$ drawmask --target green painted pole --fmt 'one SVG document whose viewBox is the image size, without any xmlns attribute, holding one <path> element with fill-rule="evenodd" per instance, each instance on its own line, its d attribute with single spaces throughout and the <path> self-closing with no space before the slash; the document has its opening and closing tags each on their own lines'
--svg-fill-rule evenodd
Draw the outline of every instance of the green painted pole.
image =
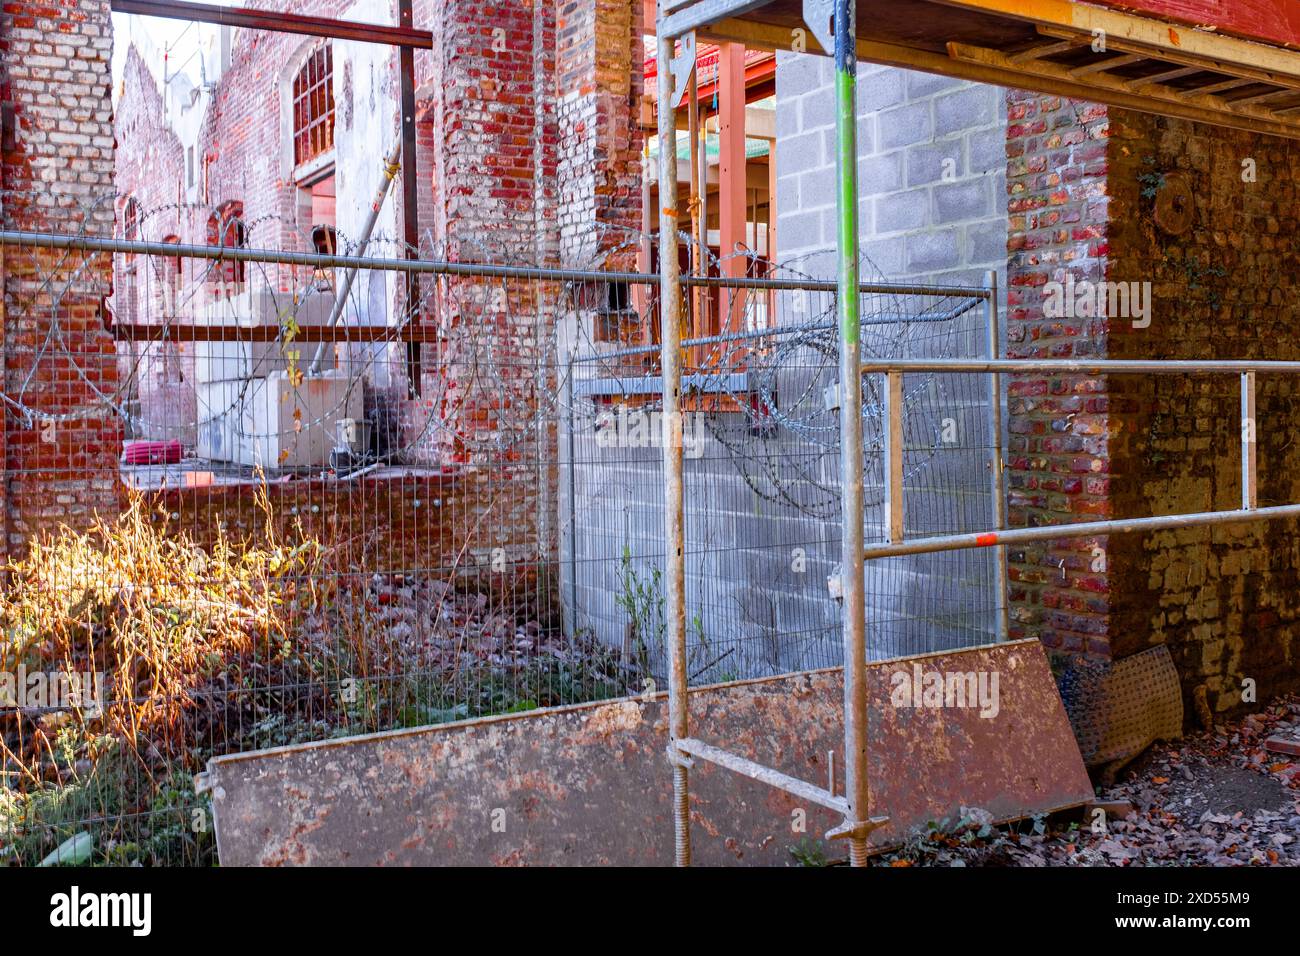
<svg viewBox="0 0 1300 956">
<path fill-rule="evenodd" d="M 868 818 L 866 646 L 865 637 L 862 389 L 861 385 L 858 217 L 857 194 L 855 4 L 850 0 L 836 0 L 834 9 L 838 226 L 838 319 L 840 338 L 840 375 L 842 550 L 841 566 L 845 695 L 845 767 L 851 865 L 865 866 L 867 843 L 862 825 Z"/>
</svg>

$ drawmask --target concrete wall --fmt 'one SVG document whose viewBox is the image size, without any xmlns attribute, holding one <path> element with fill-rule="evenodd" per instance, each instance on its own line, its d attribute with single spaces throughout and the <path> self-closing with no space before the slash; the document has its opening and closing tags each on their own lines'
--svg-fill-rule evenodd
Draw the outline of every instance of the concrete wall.
<svg viewBox="0 0 1300 956">
<path fill-rule="evenodd" d="M 838 452 L 816 442 L 803 428 L 778 425 L 770 437 L 753 436 L 749 419 L 736 413 L 710 416 L 700 456 L 687 459 L 687 613 L 694 668 L 722 658 L 702 679 L 748 676 L 839 661 L 839 608 L 827 590 L 827 578 L 839 570 Z M 863 65 L 859 99 L 859 164 L 863 249 L 881 278 L 977 285 L 1006 262 L 1004 94 L 1000 89 Z M 570 576 L 564 599 L 577 604 L 577 621 L 613 643 L 626 639 L 628 590 L 651 580 L 662 559 L 659 449 L 597 449 L 593 430 L 578 421 L 579 460 L 589 463 L 575 472 L 576 556 L 561 572 Z M 977 376 L 910 377 L 905 385 L 908 532 L 975 530 L 990 526 L 987 388 Z M 833 277 L 835 210 L 834 107 L 831 62 L 824 58 L 779 53 L 777 77 L 778 260 L 815 277 Z M 988 554 L 961 552 L 874 563 L 868 567 L 869 639 L 875 658 L 986 641 L 994 628 L 993 565 Z M 977 310 L 948 325 L 869 325 L 863 333 L 866 352 L 877 355 L 983 355 L 985 315 Z M 788 383 L 778 401 L 797 402 L 811 377 L 820 388 L 835 382 L 834 336 L 830 332 L 819 340 L 823 352 L 790 353 L 775 363 Z M 879 394 L 868 394 L 868 538 L 882 537 Z M 866 298 L 866 316 L 953 305 L 953 301 Z M 784 295 L 775 307 L 779 324 L 807 323 L 824 304 L 804 307 Z M 819 422 L 834 431 L 833 416 Z"/>
<path fill-rule="evenodd" d="M 947 283 L 982 284 L 986 269 L 1006 270 L 1005 92 L 1000 88 L 894 68 L 860 64 L 857 103 L 859 205 L 862 251 L 887 278 Z M 833 275 L 833 263 L 825 255 L 834 249 L 837 218 L 835 202 L 835 110 L 832 60 L 822 57 L 779 52 L 777 78 L 777 197 L 779 260 L 811 255 L 812 273 Z"/>
<path fill-rule="evenodd" d="M 826 332 L 815 349 L 790 350 L 765 369 L 782 385 L 771 394 L 794 422 L 762 437 L 741 413 L 710 415 L 699 458 L 687 458 L 687 616 L 693 668 L 706 668 L 700 679 L 752 676 L 839 662 L 839 606 L 826 587 L 839 565 L 838 451 L 818 442 L 817 427 L 834 441 L 834 416 L 808 407 L 789 408 L 836 381 L 834 333 Z M 863 65 L 859 98 L 859 165 L 863 251 L 875 264 L 878 278 L 977 285 L 1006 263 L 1005 98 L 1000 89 Z M 597 448 L 590 407 L 579 404 L 574 502 L 576 555 L 563 567 L 565 600 L 577 606 L 577 622 L 615 644 L 628 638 L 628 592 L 651 580 L 663 560 L 660 449 Z M 906 504 L 908 532 L 978 530 L 990 526 L 987 385 L 976 376 L 917 376 L 905 382 Z M 834 276 L 835 195 L 834 104 L 830 59 L 781 53 L 776 79 L 778 260 L 815 277 Z M 869 640 L 874 658 L 983 642 L 994 630 L 993 564 L 988 554 L 961 552 L 873 563 L 868 567 Z M 869 324 L 863 331 L 867 355 L 984 355 L 986 318 L 980 309 L 946 325 Z M 867 394 L 867 523 L 869 539 L 882 537 L 880 393 Z M 781 295 L 776 304 L 777 325 L 829 320 L 829 299 Z M 954 305 L 953 301 L 866 297 L 864 319 Z"/>
</svg>

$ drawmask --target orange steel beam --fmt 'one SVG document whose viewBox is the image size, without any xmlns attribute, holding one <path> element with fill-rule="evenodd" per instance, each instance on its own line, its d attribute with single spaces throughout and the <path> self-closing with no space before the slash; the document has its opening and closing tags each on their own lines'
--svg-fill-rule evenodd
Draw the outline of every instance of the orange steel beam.
<svg viewBox="0 0 1300 956">
<path fill-rule="evenodd" d="M 720 49 L 719 73 L 720 83 L 718 116 L 719 132 L 719 190 L 718 194 L 719 252 L 723 259 L 722 274 L 729 277 L 744 276 L 746 260 L 733 254 L 746 241 L 747 191 L 745 140 L 745 96 L 744 45 L 726 42 Z M 743 326 L 744 295 L 736 291 L 730 295 L 722 289 L 719 305 L 719 333 L 739 331 Z"/>
</svg>

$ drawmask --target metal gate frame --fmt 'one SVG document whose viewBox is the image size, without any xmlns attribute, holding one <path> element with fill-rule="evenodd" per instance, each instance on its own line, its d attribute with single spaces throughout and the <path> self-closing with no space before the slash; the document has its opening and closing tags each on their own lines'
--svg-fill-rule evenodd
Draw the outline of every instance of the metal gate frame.
<svg viewBox="0 0 1300 956">
<path fill-rule="evenodd" d="M 677 865 L 690 865 L 689 771 L 696 757 L 843 813 L 844 821 L 825 836 L 848 839 L 852 866 L 866 865 L 869 834 L 889 819 L 872 813 L 866 759 L 867 725 L 864 568 L 865 559 L 993 546 L 998 547 L 999 607 L 1006 614 L 1006 546 L 1024 542 L 1199 525 L 1227 524 L 1300 516 L 1300 503 L 1259 508 L 1257 502 L 1255 387 L 1257 372 L 1300 373 L 1300 362 L 1065 360 L 1016 360 L 999 358 L 996 297 L 990 295 L 989 359 L 984 361 L 943 360 L 860 361 L 858 282 L 857 166 L 855 94 L 858 53 L 855 0 L 803 0 L 802 17 L 822 51 L 833 51 L 835 64 L 838 229 L 837 261 L 840 376 L 842 516 L 859 516 L 863 510 L 861 383 L 863 374 L 882 374 L 886 388 L 886 542 L 865 545 L 862 520 L 842 520 L 842 623 L 845 679 L 844 728 L 846 795 L 842 797 L 688 735 L 684 584 L 680 321 L 682 280 L 676 255 L 661 255 L 661 298 L 664 314 L 661 348 L 664 396 L 665 539 L 668 543 L 667 594 L 668 645 L 670 653 L 668 760 L 673 773 Z M 1006 529 L 1001 442 L 1001 373 L 1057 374 L 1238 374 L 1241 381 L 1241 508 L 1231 510 Z M 901 383 L 906 372 L 984 373 L 990 376 L 997 461 L 993 464 L 994 528 L 984 532 L 905 539 L 903 522 Z M 656 0 L 660 216 L 660 236 L 677 234 L 677 178 L 674 157 L 662 146 L 676 135 L 676 109 L 695 71 L 696 32 L 727 18 L 738 18 L 767 5 L 768 0 Z"/>
</svg>

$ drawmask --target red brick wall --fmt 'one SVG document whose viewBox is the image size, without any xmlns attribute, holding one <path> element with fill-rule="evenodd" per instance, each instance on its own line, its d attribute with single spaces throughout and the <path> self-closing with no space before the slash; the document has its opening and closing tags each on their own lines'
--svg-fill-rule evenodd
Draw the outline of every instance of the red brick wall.
<svg viewBox="0 0 1300 956">
<path fill-rule="evenodd" d="M 24 403 L 33 413 L 31 419 L 7 405 L 5 412 L 4 468 L 6 477 L 5 544 L 17 549 L 38 526 L 60 521 L 83 526 L 94 512 L 117 509 L 116 461 L 120 439 L 119 421 L 105 409 L 104 396 L 114 397 L 118 384 L 114 345 L 105 330 L 103 301 L 111 292 L 111 262 L 100 256 L 75 278 L 58 254 L 24 248 L 6 250 L 4 273 L 4 387 L 7 395 Z M 110 90 L 111 25 L 107 0 L 78 0 L 57 4 L 8 0 L 0 13 L 0 101 L 13 116 L 13 136 L 0 157 L 0 192 L 5 228 L 111 234 L 113 226 L 113 123 Z M 59 332 L 57 348 L 41 348 L 56 321 Z M 71 418 L 51 424 L 38 416 L 70 414 Z"/>
<path fill-rule="evenodd" d="M 420 81 L 429 94 L 420 107 L 433 149 L 432 228 L 437 248 L 452 258 L 468 261 L 548 264 L 554 261 L 553 236 L 556 211 L 555 14 L 553 4 L 512 4 L 456 0 L 415 5 L 416 22 L 434 30 L 435 48 Z M 466 502 L 481 518 L 468 543 L 466 562 L 486 565 L 501 548 L 510 563 L 550 558 L 554 503 L 552 435 L 537 425 L 547 406 L 539 373 L 551 342 L 547 309 L 555 291 L 531 282 L 486 283 L 479 280 L 441 281 L 432 311 L 442 337 L 428 366 L 423 398 L 401 403 L 401 427 L 406 437 L 421 436 L 411 455 L 415 460 L 458 465 L 477 490 Z"/>
<path fill-rule="evenodd" d="M 643 89 L 642 4 L 626 0 L 561 0 L 557 48 L 558 117 L 561 148 L 558 170 L 562 253 L 567 265 L 587 268 L 607 248 L 623 240 L 611 233 L 598 249 L 593 243 L 595 224 L 637 229 L 641 227 L 641 160 L 644 135 L 638 123 L 640 97 Z M 618 262 L 620 268 L 633 267 L 632 261 Z"/>
<path fill-rule="evenodd" d="M 183 145 L 165 121 L 165 105 L 153 75 L 133 45 L 128 51 L 114 123 L 115 149 L 116 235 L 125 236 L 127 203 L 138 203 L 137 238 L 154 242 L 176 237 L 198 242 L 204 215 L 184 203 L 185 154 Z M 192 387 L 181 383 L 182 379 L 192 380 L 193 360 L 192 346 L 185 343 L 119 345 L 119 378 L 131 411 L 139 416 L 133 423 L 131 437 L 181 440 L 192 446 L 197 409 Z M 163 286 L 166 275 L 159 270 L 160 261 L 149 257 L 121 255 L 114 258 L 114 294 L 110 304 L 115 323 L 162 322 Z M 182 316 L 169 316 L 170 321 L 180 321 Z"/>
<path fill-rule="evenodd" d="M 1043 288 L 1048 282 L 1064 282 L 1068 275 L 1094 281 L 1105 277 L 1107 268 L 1108 197 L 1106 192 L 1108 111 L 1100 105 L 1019 91 L 1009 91 L 1007 132 L 1009 215 L 1007 354 L 1014 358 L 1064 358 L 1106 355 L 1106 329 L 1099 319 L 1052 319 L 1045 315 Z M 1008 515 L 1011 526 L 1033 526 L 1103 518 L 1111 515 L 1107 381 L 1022 375 L 1008 379 L 1009 443 L 1007 453 Z M 1105 539 L 1067 539 L 1010 550 L 1012 637 L 1038 636 L 1050 650 L 1109 655 L 1111 566 L 1098 571 L 1093 549 L 1109 549 Z"/>
<path fill-rule="evenodd" d="M 1294 188 L 1300 165 L 1288 143 L 1267 137 L 1021 92 L 1008 93 L 1009 285 L 1008 354 L 1014 357 L 1088 357 L 1162 359 L 1252 358 L 1293 359 L 1300 355 L 1294 241 L 1300 227 Z M 1300 685 L 1295 639 L 1300 627 L 1300 563 L 1294 547 L 1295 521 L 1225 528 L 1203 528 L 1055 542 L 1011 550 L 1013 636 L 1038 636 L 1049 649 L 1106 658 L 1130 655 L 1158 642 L 1168 644 L 1183 678 L 1189 713 L 1193 688 L 1205 684 L 1213 706 L 1224 711 L 1242 704 L 1242 680 L 1254 679 L 1260 701 Z M 1009 521 L 1017 526 L 1236 508 L 1240 500 L 1238 381 L 1236 376 L 1113 376 L 1097 380 L 1025 375 L 1009 380 Z M 1283 377 L 1260 376 L 1258 406 L 1261 504 L 1300 501 L 1300 456 L 1293 439 L 1295 386 Z M 1133 317 L 1054 319 L 1045 316 L 1043 286 L 1072 274 L 1078 280 L 1151 283 L 1151 326 L 1135 327 Z M 1172 172 L 1189 178 L 1193 216 L 1185 232 L 1172 233 L 1156 219 L 1154 191 Z M 1245 159 L 1254 161 L 1258 182 L 1242 181 Z"/>
<path fill-rule="evenodd" d="M 562 236 L 589 236 L 597 222 L 639 226 L 641 133 L 633 122 L 641 88 L 640 4 L 632 2 L 507 4 L 470 0 L 421 0 L 415 22 L 434 31 L 435 50 L 416 56 L 420 101 L 421 217 L 441 252 L 464 259 L 559 263 Z M 281 73 L 301 49 L 302 38 L 252 31 L 236 32 L 230 67 L 215 91 L 196 156 L 198 196 L 185 211 L 185 156 L 161 122 L 162 101 L 153 78 L 137 55 L 129 58 L 117 131 L 121 194 L 113 201 L 113 118 L 108 106 L 110 29 L 106 2 L 87 1 L 60 8 L 57 23 L 44 23 L 19 1 L 6 6 L 6 61 L 13 65 L 4 85 L 20 110 L 19 148 L 5 155 L 5 188 L 21 198 L 5 204 L 7 220 L 60 230 L 75 227 L 66 193 L 100 190 L 106 199 L 97 228 L 111 230 L 114 208 L 132 194 L 148 212 L 143 237 L 206 242 L 206 210 L 235 199 L 243 204 L 251 245 L 299 249 L 294 188 L 283 175 L 279 90 Z M 537 427 L 550 384 L 537 376 L 554 346 L 547 309 L 559 291 L 519 282 L 510 286 L 504 308 L 471 290 L 436 312 L 444 340 L 424 358 L 434 409 L 409 402 L 401 410 L 408 433 L 424 430 L 431 410 L 453 428 L 437 430 L 423 459 L 460 468 L 471 547 L 465 560 L 482 563 L 499 546 L 548 554 L 553 543 L 555 431 Z M 32 474 L 58 505 L 21 489 L 14 534 L 22 536 L 29 516 L 51 519 L 86 508 L 95 497 L 116 503 L 120 428 L 108 415 L 85 428 L 60 425 L 49 448 L 38 443 L 33 429 L 9 429 L 7 452 L 12 484 Z M 95 296 L 66 299 L 61 324 L 95 360 L 94 375 L 115 386 L 117 371 L 112 344 L 101 329 L 100 296 L 109 294 L 106 268 Z M 31 308 L 13 309 L 21 288 L 10 256 L 6 289 L 9 380 L 21 374 L 18 320 L 37 321 Z M 74 141 L 58 142 L 70 108 L 46 91 L 61 82 L 83 84 L 94 101 Z M 256 1 L 254 5 L 333 17 L 345 12 L 346 0 Z M 63 411 L 78 399 L 65 368 L 58 396 L 42 391 Z M 63 51 L 58 34 L 88 37 L 92 56 Z M 64 192 L 29 188 L 32 180 L 60 182 Z M 123 298 L 123 320 L 141 317 Z M 191 282 L 204 267 L 186 265 Z M 21 343 L 36 342 L 34 325 Z"/>
</svg>

